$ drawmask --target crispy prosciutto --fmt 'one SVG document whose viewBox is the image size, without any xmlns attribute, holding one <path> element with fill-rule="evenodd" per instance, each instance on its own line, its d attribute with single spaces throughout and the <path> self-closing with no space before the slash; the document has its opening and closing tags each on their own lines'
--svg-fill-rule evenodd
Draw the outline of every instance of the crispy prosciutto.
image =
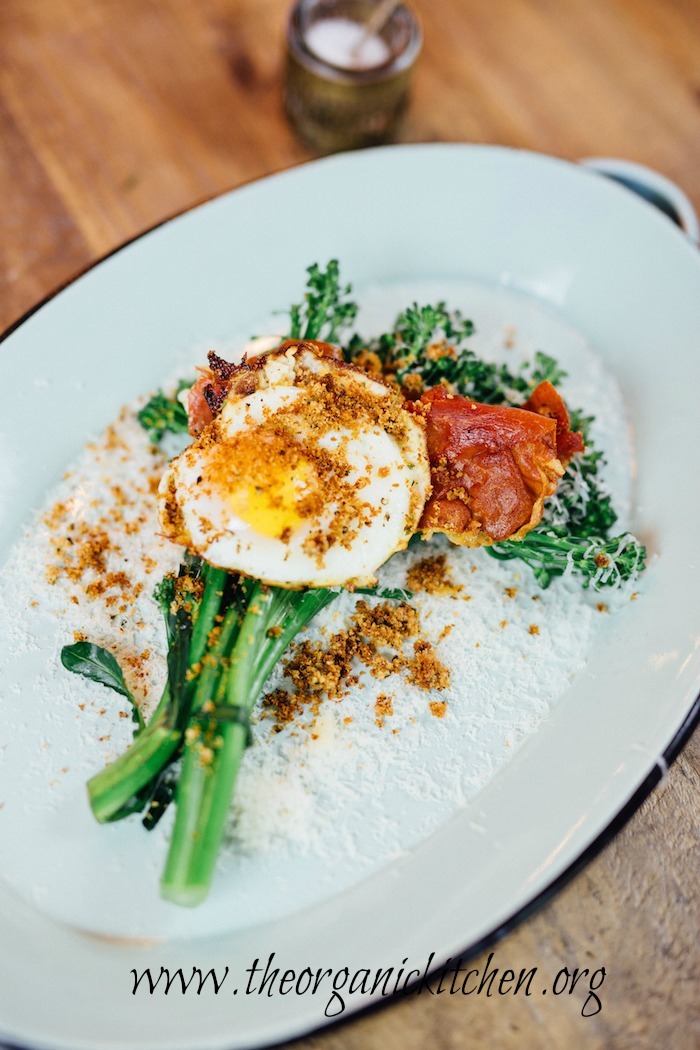
<svg viewBox="0 0 700 1050">
<path fill-rule="evenodd" d="M 218 413 L 228 393 L 232 391 L 241 397 L 253 392 L 257 385 L 257 373 L 263 362 L 264 355 L 244 359 L 238 364 L 229 363 L 212 351 L 208 353 L 209 368 L 203 371 L 188 392 L 187 401 L 188 424 L 190 433 L 196 438 Z M 286 340 L 274 349 L 278 351 L 292 346 L 296 347 L 300 345 L 322 357 L 331 357 L 337 360 L 343 360 L 342 350 L 331 344 L 314 340 Z"/>
<path fill-rule="evenodd" d="M 523 404 L 522 408 L 540 415 L 552 418 L 556 421 L 556 439 L 557 455 L 563 466 L 567 465 L 575 453 L 584 452 L 584 442 L 581 433 L 570 431 L 570 417 L 564 401 L 553 385 L 548 381 L 543 381 L 535 388 L 527 401 Z"/>
<path fill-rule="evenodd" d="M 445 532 L 454 543 L 475 547 L 509 539 L 520 539 L 540 521 L 545 499 L 554 493 L 564 468 L 557 452 L 559 441 L 568 458 L 578 449 L 580 436 L 570 434 L 564 403 L 550 384 L 539 384 L 526 406 L 518 408 L 480 404 L 439 387 L 428 391 L 410 408 L 424 415 L 433 489 L 421 520 L 423 533 Z"/>
</svg>

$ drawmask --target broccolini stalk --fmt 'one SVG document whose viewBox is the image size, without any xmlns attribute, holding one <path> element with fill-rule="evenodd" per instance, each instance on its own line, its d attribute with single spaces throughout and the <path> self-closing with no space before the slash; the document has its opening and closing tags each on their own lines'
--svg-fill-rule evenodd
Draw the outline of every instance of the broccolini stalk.
<svg viewBox="0 0 700 1050">
<path fill-rule="evenodd" d="M 587 536 L 578 537 L 547 530 L 541 526 L 528 533 L 522 540 L 514 541 L 508 540 L 486 548 L 490 555 L 501 560 L 520 559 L 529 565 L 541 586 L 545 589 L 555 576 L 560 576 L 569 571 L 582 578 L 584 588 L 592 587 L 595 591 L 606 587 L 613 588 L 638 575 L 645 567 L 646 549 L 630 533 L 608 539 Z"/>
<path fill-rule="evenodd" d="M 224 660 L 213 703 L 204 706 L 198 726 L 192 725 L 186 735 L 182 768 L 178 784 L 176 820 L 162 883 L 162 896 L 178 904 L 191 907 L 199 904 L 207 895 L 226 824 L 238 770 L 248 739 L 250 714 L 270 672 L 291 640 L 320 610 L 337 596 L 338 591 L 325 588 L 316 588 L 301 592 L 266 586 L 258 582 L 246 581 L 240 597 L 227 612 L 223 632 L 230 616 L 238 617 L 240 608 L 243 617 L 228 659 Z"/>
<path fill-rule="evenodd" d="M 159 588 L 158 597 L 164 612 L 169 643 L 168 666 L 168 680 L 160 701 L 148 724 L 136 737 L 130 749 L 88 781 L 88 793 L 94 816 L 101 822 L 115 821 L 135 812 L 141 811 L 150 804 L 161 773 L 177 754 L 197 692 L 188 679 L 189 668 L 202 659 L 221 604 L 227 575 L 224 571 L 203 565 L 200 575 L 198 559 L 189 559 L 181 568 L 177 580 Z M 200 598 L 197 593 L 200 580 L 204 582 Z"/>
</svg>

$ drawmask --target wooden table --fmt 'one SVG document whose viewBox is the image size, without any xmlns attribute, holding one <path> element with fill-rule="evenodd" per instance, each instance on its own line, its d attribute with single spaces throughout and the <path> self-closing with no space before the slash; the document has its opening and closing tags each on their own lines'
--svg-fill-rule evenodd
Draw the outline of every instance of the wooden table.
<svg viewBox="0 0 700 1050">
<path fill-rule="evenodd" d="M 0 15 L 0 329 L 8 325 L 47 294 L 120 243 L 202 198 L 309 158 L 284 121 L 280 99 L 280 69 L 287 0 L 2 0 Z M 700 0 L 415 0 L 426 35 L 411 109 L 400 136 L 402 141 L 449 140 L 504 143 L 565 156 L 614 155 L 649 164 L 679 182 L 700 207 Z M 551 902 L 497 946 L 495 962 L 503 968 L 537 967 L 552 978 L 562 966 L 606 967 L 602 1012 L 588 1019 L 580 1017 L 582 997 L 428 997 L 408 1000 L 303 1041 L 304 1050 L 529 1047 L 700 1047 L 700 739 L 696 736 L 667 776 L 612 844 Z"/>
</svg>

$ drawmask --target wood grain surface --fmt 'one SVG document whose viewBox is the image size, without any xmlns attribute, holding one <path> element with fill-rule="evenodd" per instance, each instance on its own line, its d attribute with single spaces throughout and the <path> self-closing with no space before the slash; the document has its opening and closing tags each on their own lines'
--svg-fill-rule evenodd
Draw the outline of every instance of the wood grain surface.
<svg viewBox="0 0 700 1050">
<path fill-rule="evenodd" d="M 284 121 L 280 82 L 287 0 L 2 0 L 0 13 L 0 330 L 99 257 L 161 220 L 211 195 L 310 157 Z M 476 997 L 420 995 L 295 1043 L 299 1050 L 412 1050 L 420 1048 L 670 1048 L 700 1048 L 700 741 L 696 735 L 662 783 L 612 843 L 552 901 L 496 946 L 493 964 L 514 970 L 535 966 L 551 981 L 561 967 L 606 968 L 601 1011 L 594 1017 L 580 1016 L 585 995 Z M 648 164 L 676 180 L 700 208 L 700 0 L 414 0 L 426 33 L 411 106 L 399 140 L 495 142 L 576 158 L 611 154 Z M 487 952 L 472 965 L 484 967 Z"/>
</svg>

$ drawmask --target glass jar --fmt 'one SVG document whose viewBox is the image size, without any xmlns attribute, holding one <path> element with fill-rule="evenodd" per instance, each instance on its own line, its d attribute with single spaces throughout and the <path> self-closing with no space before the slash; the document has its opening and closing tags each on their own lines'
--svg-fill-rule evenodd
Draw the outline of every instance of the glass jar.
<svg viewBox="0 0 700 1050">
<path fill-rule="evenodd" d="M 287 33 L 287 49 L 284 92 L 285 109 L 293 126 L 304 142 L 317 152 L 331 152 L 382 143 L 391 138 L 408 102 L 412 71 L 422 43 L 421 27 L 412 12 L 402 4 L 398 5 L 381 28 L 368 36 L 364 28 L 377 5 L 370 0 L 298 0 L 291 12 Z"/>
</svg>

